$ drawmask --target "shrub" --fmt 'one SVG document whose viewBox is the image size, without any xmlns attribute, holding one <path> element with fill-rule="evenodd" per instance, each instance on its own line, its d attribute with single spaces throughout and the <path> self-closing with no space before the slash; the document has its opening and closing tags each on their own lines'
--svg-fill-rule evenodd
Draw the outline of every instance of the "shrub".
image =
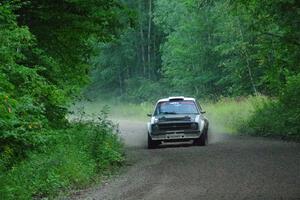
<svg viewBox="0 0 300 200">
<path fill-rule="evenodd" d="M 300 87 L 300 74 L 296 75 L 288 78 L 285 88 L 283 88 L 281 93 L 278 99 L 274 100 L 268 100 L 256 105 L 256 109 L 254 113 L 248 121 L 245 131 L 249 133 L 254 135 L 269 136 L 278 136 L 282 138 L 290 138 L 299 139 L 300 137 Z"/>
<path fill-rule="evenodd" d="M 88 123 L 77 124 L 65 130 L 47 131 L 43 133 L 46 141 L 43 147 L 40 148 L 39 151 L 32 151 L 28 154 L 28 158 L 16 165 L 10 171 L 1 171 L 0 180 L 0 199 L 24 199 L 39 198 L 47 196 L 55 196 L 59 191 L 67 189 L 71 187 L 79 187 L 87 184 L 106 171 L 120 164 L 123 160 L 122 146 L 118 137 L 111 126 L 101 124 L 95 125 Z"/>
<path fill-rule="evenodd" d="M 5 158 L 1 166 L 10 167 L 15 163 L 25 158 L 28 150 L 32 149 L 38 142 L 38 138 L 33 138 L 33 132 L 47 128 L 50 126 L 54 126 L 65 124 L 65 119 L 66 109 L 63 108 L 66 104 L 67 97 L 64 91 L 58 87 L 59 86 L 44 75 L 48 68 L 56 67 L 57 63 L 50 57 L 45 55 L 43 51 L 37 47 L 36 39 L 26 26 L 19 26 L 17 23 L 17 17 L 14 12 L 17 1 L 5 1 L 0 3 L 0 84 L 0 157 Z"/>
</svg>

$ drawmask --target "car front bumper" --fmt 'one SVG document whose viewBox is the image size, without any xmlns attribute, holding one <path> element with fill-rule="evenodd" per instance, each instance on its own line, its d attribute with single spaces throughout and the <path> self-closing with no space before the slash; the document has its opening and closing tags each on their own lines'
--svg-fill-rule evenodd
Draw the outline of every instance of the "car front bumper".
<svg viewBox="0 0 300 200">
<path fill-rule="evenodd" d="M 182 131 L 171 131 L 169 132 L 158 132 L 150 134 L 152 140 L 161 141 L 171 141 L 190 140 L 199 138 L 201 134 L 200 131 L 188 131 L 190 132 Z"/>
</svg>

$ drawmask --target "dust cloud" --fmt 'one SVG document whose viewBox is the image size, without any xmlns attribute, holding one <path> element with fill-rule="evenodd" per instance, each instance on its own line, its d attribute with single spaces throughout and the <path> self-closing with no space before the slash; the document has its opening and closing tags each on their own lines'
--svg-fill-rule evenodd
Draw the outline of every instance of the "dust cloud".
<svg viewBox="0 0 300 200">
<path fill-rule="evenodd" d="M 224 141 L 227 135 L 226 134 L 226 129 L 224 125 L 216 123 L 214 120 L 209 118 L 209 122 L 208 137 L 209 144 L 211 144 L 220 143 Z"/>
<path fill-rule="evenodd" d="M 111 120 L 117 124 L 118 124 L 120 135 L 120 136 L 124 143 L 126 147 L 146 147 L 147 141 L 147 131 L 146 122 L 141 121 L 129 120 L 125 119 L 121 119 L 115 120 L 113 119 Z"/>
</svg>

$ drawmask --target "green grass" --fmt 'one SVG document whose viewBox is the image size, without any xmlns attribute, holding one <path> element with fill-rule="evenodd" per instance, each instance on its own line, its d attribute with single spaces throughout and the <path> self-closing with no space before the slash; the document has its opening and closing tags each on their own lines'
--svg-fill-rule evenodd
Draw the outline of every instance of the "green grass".
<svg viewBox="0 0 300 200">
<path fill-rule="evenodd" d="M 228 133 L 235 134 L 240 133 L 241 127 L 244 127 L 247 122 L 252 115 L 256 108 L 256 105 L 266 97 L 258 96 L 255 97 L 251 96 L 249 97 L 241 98 L 237 99 L 229 98 L 224 98 L 214 103 L 207 103 L 203 106 L 207 112 L 207 116 L 210 122 L 210 126 L 212 131 L 218 133 Z"/>
<path fill-rule="evenodd" d="M 36 150 L 29 152 L 27 158 L 15 165 L 9 171 L 2 171 L 0 177 L 0 199 L 10 200 L 41 198 L 53 198 L 59 193 L 63 191 L 68 191 L 72 188 L 80 188 L 85 186 L 96 180 L 104 174 L 109 173 L 123 161 L 123 157 L 122 146 L 117 135 L 113 134 L 113 129 L 103 124 L 77 124 L 66 129 L 60 130 L 49 130 L 42 133 L 45 141 L 43 145 Z"/>
</svg>

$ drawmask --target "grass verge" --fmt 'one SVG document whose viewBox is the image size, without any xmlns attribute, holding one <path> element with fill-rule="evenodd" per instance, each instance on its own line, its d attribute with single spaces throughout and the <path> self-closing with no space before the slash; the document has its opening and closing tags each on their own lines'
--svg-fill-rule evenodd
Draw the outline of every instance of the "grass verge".
<svg viewBox="0 0 300 200">
<path fill-rule="evenodd" d="M 266 97 L 260 96 L 248 96 L 250 97 L 236 98 L 223 98 L 216 102 L 209 102 L 204 104 L 204 108 L 207 112 L 207 116 L 210 122 L 210 126 L 211 130 L 215 133 L 224 133 L 237 134 L 241 134 L 241 129 L 244 128 L 253 114 L 257 107 L 257 105 L 266 100 Z"/>
</svg>

